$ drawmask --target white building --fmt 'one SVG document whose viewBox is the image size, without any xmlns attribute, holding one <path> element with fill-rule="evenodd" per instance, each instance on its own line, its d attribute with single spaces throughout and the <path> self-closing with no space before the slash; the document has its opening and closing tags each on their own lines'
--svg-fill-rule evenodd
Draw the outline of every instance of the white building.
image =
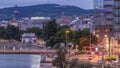
<svg viewBox="0 0 120 68">
<path fill-rule="evenodd" d="M 19 26 L 20 30 L 25 30 L 29 28 L 37 27 L 41 29 L 43 29 L 44 23 L 46 21 L 50 21 L 51 18 L 47 17 L 32 17 L 30 18 L 26 18 L 22 19 L 20 23 L 19 22 Z"/>
<path fill-rule="evenodd" d="M 78 29 L 82 30 L 87 28 L 90 29 L 91 33 L 92 32 L 94 27 L 92 22 L 91 18 L 87 17 L 89 18 L 80 19 L 79 17 L 74 17 L 68 24 L 69 27 L 73 30 L 80 30 Z"/>
<path fill-rule="evenodd" d="M 14 19 L 13 19 L 9 22 L 9 24 L 14 26 L 17 27 L 18 27 L 18 23 L 19 25 L 18 20 Z"/>
<path fill-rule="evenodd" d="M 85 18 L 87 19 L 83 19 L 79 24 L 78 28 L 82 30 L 87 28 L 90 29 L 91 33 L 93 31 L 94 27 L 94 26 L 91 19 L 89 18 Z"/>
<path fill-rule="evenodd" d="M 21 39 L 22 43 L 32 43 L 32 44 L 36 43 L 37 38 L 35 34 L 36 33 L 24 33 L 22 36 L 22 41 Z"/>
<path fill-rule="evenodd" d="M 8 23 L 9 22 L 4 20 L 0 22 L 0 26 L 5 27 L 7 27 Z"/>
<path fill-rule="evenodd" d="M 78 30 L 78 24 L 80 20 L 79 17 L 75 17 L 73 18 L 68 22 L 68 26 L 69 26 L 71 30 Z"/>
</svg>

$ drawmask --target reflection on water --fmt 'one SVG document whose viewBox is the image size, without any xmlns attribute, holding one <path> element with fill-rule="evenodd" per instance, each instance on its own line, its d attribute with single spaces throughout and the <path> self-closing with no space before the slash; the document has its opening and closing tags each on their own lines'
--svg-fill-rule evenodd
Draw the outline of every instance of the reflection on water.
<svg viewBox="0 0 120 68">
<path fill-rule="evenodd" d="M 41 59 L 40 55 L 36 55 L 26 54 L 0 54 L 0 68 L 40 68 L 40 57 Z"/>
</svg>

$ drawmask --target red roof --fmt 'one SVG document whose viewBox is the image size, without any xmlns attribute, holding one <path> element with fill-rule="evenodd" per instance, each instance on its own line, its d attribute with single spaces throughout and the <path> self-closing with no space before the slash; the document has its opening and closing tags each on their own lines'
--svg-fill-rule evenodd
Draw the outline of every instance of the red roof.
<svg viewBox="0 0 120 68">
<path fill-rule="evenodd" d="M 15 19 L 13 19 L 9 22 L 12 23 L 16 23 L 19 22 Z"/>
<path fill-rule="evenodd" d="M 64 20 L 60 23 L 62 24 L 66 24 L 70 21 L 67 20 Z"/>
</svg>

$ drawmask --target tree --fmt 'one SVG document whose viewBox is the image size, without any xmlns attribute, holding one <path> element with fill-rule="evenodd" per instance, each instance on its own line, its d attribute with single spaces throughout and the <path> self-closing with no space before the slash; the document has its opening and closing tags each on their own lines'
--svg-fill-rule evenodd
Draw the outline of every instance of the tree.
<svg viewBox="0 0 120 68">
<path fill-rule="evenodd" d="M 14 40 L 12 39 L 16 40 L 20 40 L 21 36 L 21 32 L 18 27 L 12 26 L 13 25 L 8 25 L 6 29 L 6 39 L 12 40 L 10 39 Z"/>
<path fill-rule="evenodd" d="M 80 45 L 80 39 L 82 36 L 81 30 L 77 30 L 79 31 L 74 31 L 73 34 L 72 43 L 75 45 Z"/>
<path fill-rule="evenodd" d="M 65 62 L 66 64 L 65 53 L 66 53 L 64 49 L 60 48 L 57 52 L 56 54 L 58 55 L 56 56 L 55 61 L 54 59 L 52 63 L 54 67 L 55 66 L 58 68 L 65 68 L 65 64 L 66 66 Z"/>
<path fill-rule="evenodd" d="M 1 27 L 0 25 L 0 39 L 5 39 L 5 36 L 6 32 L 5 27 Z"/>
<path fill-rule="evenodd" d="M 58 30 L 55 35 L 54 38 L 57 44 L 58 43 L 65 43 L 65 33 L 66 27 L 60 27 L 62 28 Z"/>
<path fill-rule="evenodd" d="M 85 46 L 89 46 L 90 42 L 90 40 L 86 37 L 81 37 L 80 40 L 80 45 L 78 47 L 79 51 L 80 50 Z"/>
<path fill-rule="evenodd" d="M 34 33 L 38 36 L 36 37 L 42 37 L 42 29 L 41 29 L 37 27 L 32 27 L 34 28 L 28 28 L 25 32 L 30 33 Z"/>
<path fill-rule="evenodd" d="M 57 31 L 57 24 L 55 20 L 51 20 L 53 21 L 46 22 L 43 29 L 43 36 L 45 41 L 49 40 L 52 36 L 54 36 Z"/>
<path fill-rule="evenodd" d="M 59 28 L 58 26 L 58 31 L 56 33 L 54 37 L 54 39 L 56 43 L 57 44 L 64 43 L 68 42 L 67 43 L 71 42 L 71 41 L 73 37 L 73 30 L 72 32 L 68 26 L 60 26 Z M 69 34 L 68 32 L 66 36 L 66 30 L 70 31 L 69 32 Z"/>
<path fill-rule="evenodd" d="M 79 61 L 78 59 L 74 59 L 70 62 L 69 67 L 70 68 L 93 68 L 92 64 L 85 62 Z"/>
<path fill-rule="evenodd" d="M 94 36 L 93 35 L 89 30 L 90 29 L 84 29 L 82 30 L 74 31 L 73 34 L 72 42 L 74 45 L 78 45 L 79 50 L 80 50 L 85 46 L 87 46 L 91 44 L 89 43 L 93 44 L 97 44 L 97 38 Z"/>
</svg>

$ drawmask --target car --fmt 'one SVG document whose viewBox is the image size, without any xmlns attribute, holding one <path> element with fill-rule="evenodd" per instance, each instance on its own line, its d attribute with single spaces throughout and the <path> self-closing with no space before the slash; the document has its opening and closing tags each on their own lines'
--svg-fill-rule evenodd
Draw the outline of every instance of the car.
<svg viewBox="0 0 120 68">
<path fill-rule="evenodd" d="M 88 60 L 92 60 L 93 56 L 92 58 L 92 55 L 89 55 L 88 58 Z"/>
</svg>

